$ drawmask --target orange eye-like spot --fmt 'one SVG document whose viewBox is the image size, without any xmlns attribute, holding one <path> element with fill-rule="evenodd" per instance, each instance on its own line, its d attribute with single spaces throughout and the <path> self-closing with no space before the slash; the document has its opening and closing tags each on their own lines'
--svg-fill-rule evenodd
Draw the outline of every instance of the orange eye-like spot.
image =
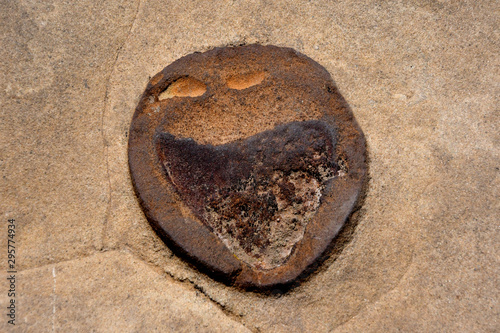
<svg viewBox="0 0 500 333">
<path fill-rule="evenodd" d="M 203 95 L 206 91 L 206 85 L 202 82 L 194 78 L 189 77 L 185 77 L 177 80 L 168 86 L 168 88 L 159 95 L 159 100 L 164 100 L 169 98 L 178 97 L 197 97 Z"/>
<path fill-rule="evenodd" d="M 232 89 L 242 90 L 261 83 L 264 79 L 266 77 L 266 73 L 262 71 L 258 71 L 260 72 L 255 72 L 237 75 L 229 77 L 226 82 L 227 86 Z"/>
</svg>

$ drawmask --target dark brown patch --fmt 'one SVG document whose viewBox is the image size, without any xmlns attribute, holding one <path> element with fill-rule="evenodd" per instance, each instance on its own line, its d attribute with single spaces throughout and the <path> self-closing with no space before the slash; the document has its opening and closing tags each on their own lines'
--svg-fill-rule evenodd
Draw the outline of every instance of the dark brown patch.
<svg viewBox="0 0 500 333">
<path fill-rule="evenodd" d="M 302 239 L 308 222 L 314 215 L 319 207 L 322 190 L 328 180 L 338 173 L 339 168 L 335 163 L 333 134 L 325 123 L 318 121 L 289 123 L 253 136 L 247 139 L 217 146 L 197 144 L 193 139 L 178 139 L 167 133 L 158 133 L 156 140 L 157 150 L 166 173 L 179 194 L 202 222 L 209 227 L 238 258 L 255 268 L 272 269 L 284 263 L 291 253 L 294 245 Z"/>
</svg>

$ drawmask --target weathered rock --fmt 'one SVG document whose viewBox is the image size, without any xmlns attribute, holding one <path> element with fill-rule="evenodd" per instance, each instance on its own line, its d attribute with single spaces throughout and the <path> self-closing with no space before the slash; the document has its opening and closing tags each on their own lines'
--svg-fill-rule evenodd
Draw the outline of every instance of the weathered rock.
<svg viewBox="0 0 500 333">
<path fill-rule="evenodd" d="M 152 78 L 138 106 L 131 126 L 129 146 L 129 163 L 135 187 L 146 215 L 154 227 L 165 240 L 199 264 L 201 268 L 231 284 L 247 287 L 267 287 L 291 282 L 321 255 L 340 229 L 358 200 L 366 171 L 364 137 L 326 70 L 310 59 L 290 49 L 270 46 L 251 45 L 242 47 L 216 49 L 202 54 L 192 54 L 177 61 Z"/>
</svg>

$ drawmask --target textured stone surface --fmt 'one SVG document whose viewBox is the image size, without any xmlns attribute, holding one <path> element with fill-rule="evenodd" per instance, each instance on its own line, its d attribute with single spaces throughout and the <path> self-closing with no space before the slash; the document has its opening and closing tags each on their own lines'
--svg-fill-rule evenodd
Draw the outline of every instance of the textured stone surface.
<svg viewBox="0 0 500 333">
<path fill-rule="evenodd" d="M 227 317 L 216 317 L 222 326 L 238 320 L 251 330 L 265 332 L 337 332 L 364 331 L 494 332 L 500 329 L 500 263 L 499 207 L 498 64 L 498 4 L 494 1 L 419 1 L 398 2 L 354 1 L 322 2 L 318 1 L 226 2 L 222 5 L 207 1 L 103 2 L 55 2 L 1 1 L 0 133 L 2 216 L 17 218 L 19 225 L 19 263 L 23 269 L 20 295 L 38 295 L 28 307 L 19 307 L 19 320 L 41 325 L 39 331 L 52 330 L 53 292 L 52 269 L 55 264 L 57 285 L 68 294 L 55 293 L 56 297 L 69 299 L 67 313 L 79 313 L 89 304 L 97 304 L 91 282 L 80 279 L 57 280 L 59 267 L 90 277 L 95 273 L 81 271 L 82 256 L 102 249 L 120 257 L 120 266 L 155 267 L 161 273 L 148 280 L 152 289 L 140 289 L 137 298 L 153 293 L 158 301 L 186 297 L 185 310 L 197 312 L 192 295 L 198 290 L 223 306 Z M 290 46 L 318 61 L 331 73 L 366 135 L 369 152 L 371 180 L 357 226 L 340 235 L 347 245 L 324 263 L 322 269 L 289 294 L 270 296 L 239 292 L 211 280 L 177 258 L 164 246 L 145 220 L 134 195 L 127 168 L 127 134 L 134 108 L 150 77 L 181 56 L 213 47 L 246 42 Z M 130 282 L 107 255 L 97 254 L 103 261 L 90 267 L 115 267 L 116 272 L 108 275 L 111 288 L 103 288 L 101 298 L 115 300 L 119 307 L 103 302 L 100 309 L 115 313 L 113 326 L 103 326 L 95 316 L 56 317 L 74 330 L 87 331 L 100 326 L 104 332 L 117 328 L 139 327 L 142 319 L 131 314 L 137 303 L 122 301 L 119 286 Z M 167 311 L 142 301 L 150 316 L 172 320 Z M 190 323 L 189 315 L 180 315 L 178 324 Z M 0 291 L 0 307 L 5 307 L 6 293 Z M 148 328 L 163 329 L 160 320 Z M 6 237 L 1 236 L 0 248 L 5 248 Z M 160 298 L 155 291 L 165 289 Z"/>
<path fill-rule="evenodd" d="M 105 104 L 105 90 L 117 49 L 124 41 L 135 12 L 120 1 L 107 1 L 101 2 L 83 1 L 71 3 L 56 2 L 4 1 L 0 3 L 1 20 L 0 79 L 1 117 L 0 123 L 2 172 L 3 178 L 1 212 L 18 219 L 19 227 L 18 243 L 29 245 L 23 248 L 23 260 L 19 261 L 19 268 L 29 268 L 72 258 L 90 253 L 102 247 L 104 223 L 110 194 L 106 170 L 102 128 L 102 111 Z"/>
<path fill-rule="evenodd" d="M 188 285 L 183 285 L 166 276 L 160 271 L 129 254 L 121 252 L 110 251 L 68 262 L 64 262 L 24 271 L 18 275 L 18 286 L 21 291 L 19 299 L 19 315 L 17 328 L 19 332 L 78 332 L 83 331 L 106 332 L 151 332 L 155 331 L 172 332 L 251 332 L 241 324 L 228 318 L 222 310 L 198 291 Z M 0 327 L 7 327 L 3 320 Z"/>
</svg>

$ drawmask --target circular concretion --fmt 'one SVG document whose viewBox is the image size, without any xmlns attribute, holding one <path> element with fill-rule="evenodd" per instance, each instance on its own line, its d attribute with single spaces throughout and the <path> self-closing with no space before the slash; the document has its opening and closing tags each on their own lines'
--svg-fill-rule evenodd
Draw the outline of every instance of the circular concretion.
<svg viewBox="0 0 500 333">
<path fill-rule="evenodd" d="M 346 221 L 358 201 L 366 174 L 365 147 L 364 137 L 349 108 L 326 70 L 311 59 L 291 49 L 272 46 L 250 45 L 214 49 L 204 53 L 195 53 L 177 60 L 151 79 L 136 109 L 131 126 L 129 140 L 129 166 L 136 192 L 146 216 L 155 230 L 167 244 L 205 273 L 228 284 L 246 288 L 265 288 L 292 282 L 325 251 Z"/>
</svg>

